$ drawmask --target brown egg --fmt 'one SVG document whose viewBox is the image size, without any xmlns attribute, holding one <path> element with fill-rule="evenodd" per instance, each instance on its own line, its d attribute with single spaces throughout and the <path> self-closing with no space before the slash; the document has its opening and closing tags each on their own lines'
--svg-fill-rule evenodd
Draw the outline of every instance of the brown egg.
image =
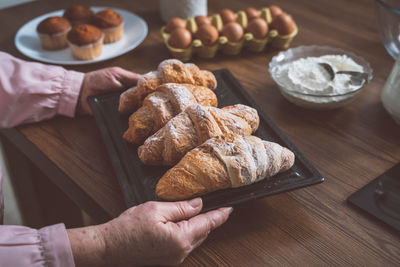
<svg viewBox="0 0 400 267">
<path fill-rule="evenodd" d="M 279 15 L 283 13 L 282 9 L 279 7 L 275 5 L 271 5 L 270 7 L 269 5 L 269 9 L 271 14 L 272 19 L 273 19 Z"/>
<path fill-rule="evenodd" d="M 248 24 L 247 28 L 247 32 L 249 32 L 253 34 L 254 38 L 259 39 L 264 39 L 266 36 L 268 32 L 268 25 L 266 21 L 260 18 L 255 18 Z"/>
<path fill-rule="evenodd" d="M 185 48 L 189 47 L 192 41 L 192 37 L 191 32 L 184 28 L 176 28 L 171 34 L 169 38 L 168 43 L 171 47 L 184 49 Z"/>
<path fill-rule="evenodd" d="M 176 18 L 172 18 L 167 24 L 165 28 L 165 32 L 170 33 L 175 29 L 178 28 L 185 28 L 186 26 L 186 21 L 178 17 L 174 17 Z"/>
<path fill-rule="evenodd" d="M 211 20 L 206 16 L 203 16 L 199 15 L 201 16 L 196 16 L 195 19 L 197 26 L 200 27 L 203 25 L 207 24 L 211 24 Z"/>
<path fill-rule="evenodd" d="M 213 45 L 218 40 L 219 34 L 217 28 L 210 24 L 204 24 L 206 25 L 202 25 L 198 30 L 195 35 L 197 39 L 201 40 L 204 45 L 209 46 Z"/>
<path fill-rule="evenodd" d="M 274 29 L 278 31 L 279 35 L 287 35 L 291 33 L 295 30 L 295 25 L 293 20 L 291 16 L 285 13 L 281 13 L 283 14 L 278 15 L 272 22 L 270 26 L 271 29 Z"/>
<path fill-rule="evenodd" d="M 224 24 L 226 24 L 230 22 L 234 22 L 236 21 L 236 17 L 233 11 L 229 9 L 224 9 L 222 10 L 221 10 L 219 14 L 220 14 L 221 17 Z"/>
<path fill-rule="evenodd" d="M 250 21 L 254 19 L 259 17 L 260 15 L 259 11 L 256 9 L 252 7 L 249 7 L 245 9 L 245 10 L 247 17 L 248 21 Z"/>
<path fill-rule="evenodd" d="M 222 31 L 222 35 L 226 37 L 231 42 L 237 42 L 241 40 L 244 34 L 243 29 L 241 25 L 235 22 L 230 22 L 223 27 Z"/>
</svg>

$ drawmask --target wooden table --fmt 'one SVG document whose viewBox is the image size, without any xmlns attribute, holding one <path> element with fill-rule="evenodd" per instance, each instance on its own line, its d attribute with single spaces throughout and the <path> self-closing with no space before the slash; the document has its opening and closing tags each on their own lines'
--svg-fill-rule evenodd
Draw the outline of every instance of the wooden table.
<svg viewBox="0 0 400 267">
<path fill-rule="evenodd" d="M 380 265 L 400 265 L 400 243 L 399 234 L 379 221 L 352 207 L 346 201 L 347 197 L 400 161 L 400 129 L 384 110 L 380 100 L 380 92 L 394 62 L 382 45 L 377 26 L 373 1 L 360 0 L 348 1 L 343 0 L 297 1 L 281 0 L 279 5 L 294 17 L 299 27 L 299 32 L 291 47 L 302 45 L 328 45 L 354 52 L 368 61 L 374 70 L 374 78 L 354 102 L 347 106 L 333 111 L 314 111 L 298 108 L 285 100 L 268 74 L 268 63 L 277 52 L 269 50 L 258 54 L 245 52 L 240 56 L 219 56 L 212 60 L 193 59 L 201 68 L 210 69 L 228 68 L 269 116 L 322 174 L 326 180 L 322 184 L 237 205 L 229 221 L 209 236 L 208 240 L 184 262 L 188 265 Z M 125 209 L 121 191 L 94 119 L 90 117 L 71 119 L 59 117 L 45 122 L 24 126 L 2 132 L 4 139 L 25 155 L 78 205 L 99 221 L 116 216 Z M 162 22 L 159 16 L 158 1 L 137 2 L 129 0 L 109 2 L 99 0 L 87 3 L 94 5 L 111 5 L 129 10 L 143 17 L 149 25 L 149 35 L 138 48 L 120 57 L 98 64 L 68 68 L 84 72 L 115 65 L 141 73 L 155 69 L 160 61 L 170 56 L 159 33 Z M 0 11 L 0 25 L 4 25 L 0 37 L 0 49 L 23 58 L 13 45 L 13 38 L 18 28 L 34 17 L 67 6 L 60 1 L 43 0 L 30 3 Z M 237 1 L 229 1 L 231 9 L 238 10 L 249 6 L 262 7 L 265 1 Z M 209 0 L 209 12 L 213 13 L 227 6 L 225 1 Z"/>
</svg>

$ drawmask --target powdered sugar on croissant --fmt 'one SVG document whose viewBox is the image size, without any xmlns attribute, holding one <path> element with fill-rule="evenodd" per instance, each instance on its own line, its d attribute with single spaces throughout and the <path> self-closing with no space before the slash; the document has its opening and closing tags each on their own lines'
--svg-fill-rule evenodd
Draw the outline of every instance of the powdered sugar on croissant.
<svg viewBox="0 0 400 267">
<path fill-rule="evenodd" d="M 168 171 L 159 181 L 156 187 L 156 194 L 161 198 L 167 200 L 179 200 L 188 198 L 221 189 L 244 186 L 275 175 L 280 172 L 286 171 L 293 166 L 295 158 L 293 152 L 275 143 L 261 140 L 260 138 L 253 136 L 242 136 L 234 134 L 230 134 L 222 136 L 214 137 L 186 154 L 179 163 Z"/>
<path fill-rule="evenodd" d="M 197 103 L 206 106 L 217 106 L 217 99 L 213 91 L 205 87 L 197 86 L 186 84 L 167 83 L 158 87 L 156 91 L 146 97 L 143 102 L 143 106 L 130 116 L 129 121 L 129 127 L 124 134 L 124 139 L 131 143 L 138 144 L 142 144 L 146 138 L 160 129 L 171 119 L 176 115 L 184 110 L 189 106 Z"/>
<path fill-rule="evenodd" d="M 137 86 L 126 90 L 130 92 L 121 94 L 120 98 L 119 111 L 123 113 L 133 112 L 140 107 L 144 98 L 149 94 L 155 91 L 159 85 L 166 83 L 182 83 L 203 86 L 211 89 L 215 89 L 217 85 L 217 82 L 214 75 L 210 71 L 200 70 L 195 64 L 189 63 L 185 64 L 176 59 L 167 59 L 160 63 L 156 71 L 152 71 L 145 74 L 140 77 Z"/>
<path fill-rule="evenodd" d="M 119 112 L 124 113 L 132 112 L 140 107 L 141 101 L 141 97 L 138 90 L 137 86 L 130 88 L 123 92 L 120 96 L 119 108 Z"/>
<path fill-rule="evenodd" d="M 143 145 L 139 147 L 138 152 L 139 157 L 143 163 L 153 165 L 174 165 L 189 151 L 209 139 L 213 137 L 225 134 L 234 133 L 242 135 L 250 135 L 258 128 L 259 118 L 256 110 L 245 105 L 239 104 L 221 109 L 213 107 L 195 104 L 185 108 L 187 109 L 173 118 L 161 129 L 153 135 L 148 138 Z"/>
</svg>

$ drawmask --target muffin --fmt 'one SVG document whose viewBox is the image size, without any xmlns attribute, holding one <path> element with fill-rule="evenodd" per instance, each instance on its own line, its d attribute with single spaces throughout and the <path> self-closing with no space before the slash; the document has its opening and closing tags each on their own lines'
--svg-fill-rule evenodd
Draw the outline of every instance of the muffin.
<svg viewBox="0 0 400 267">
<path fill-rule="evenodd" d="M 44 20 L 38 24 L 37 28 L 37 32 L 39 36 L 41 44 L 44 49 L 51 50 L 57 50 L 62 49 L 68 46 L 67 43 L 67 34 L 71 29 L 71 25 L 68 20 L 62 17 L 49 17 Z"/>
<path fill-rule="evenodd" d="M 123 34 L 123 20 L 122 16 L 113 10 L 107 9 L 108 10 L 103 10 L 96 13 L 92 18 L 92 24 L 101 29 L 104 34 L 104 43 L 110 43 L 115 42 L 121 39 Z"/>
<path fill-rule="evenodd" d="M 67 40 L 72 52 L 73 56 L 79 59 L 84 60 L 88 60 L 93 59 L 100 56 L 102 51 L 104 35 L 101 30 L 94 26 L 86 24 L 78 24 L 73 27 L 67 36 Z"/>
<path fill-rule="evenodd" d="M 78 24 L 82 24 L 89 23 L 91 18 L 94 13 L 89 7 L 83 5 L 77 4 L 75 4 L 66 9 L 63 15 L 64 18 L 68 19 L 73 26 Z"/>
</svg>

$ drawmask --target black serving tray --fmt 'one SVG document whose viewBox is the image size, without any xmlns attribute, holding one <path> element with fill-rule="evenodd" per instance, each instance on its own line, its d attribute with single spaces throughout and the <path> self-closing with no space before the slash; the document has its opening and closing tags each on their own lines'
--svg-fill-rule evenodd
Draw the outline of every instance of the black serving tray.
<svg viewBox="0 0 400 267">
<path fill-rule="evenodd" d="M 268 180 L 263 180 L 254 184 L 238 188 L 221 190 L 202 196 L 205 211 L 225 206 L 229 206 L 250 200 L 292 190 L 322 182 L 325 180 L 321 175 L 307 160 L 251 98 L 244 89 L 228 70 L 222 69 L 213 72 L 217 78 L 218 86 L 215 92 L 218 98 L 219 107 L 222 107 L 239 103 L 251 106 L 258 111 L 260 118 L 260 125 L 255 135 L 265 140 L 276 142 L 292 150 L 296 157 L 294 165 L 291 169 Z M 119 97 L 120 93 L 114 93 L 91 97 L 88 100 L 102 135 L 124 195 L 125 200 L 128 207 L 152 200 L 160 200 L 155 193 L 155 187 L 158 181 L 168 168 L 143 165 L 136 154 L 138 146 L 127 143 L 121 136 L 128 127 L 128 115 L 123 115 L 118 112 Z"/>
<path fill-rule="evenodd" d="M 358 207 L 373 216 L 389 225 L 400 232 L 400 163 L 399 163 L 393 167 L 350 196 L 348 202 Z"/>
</svg>

